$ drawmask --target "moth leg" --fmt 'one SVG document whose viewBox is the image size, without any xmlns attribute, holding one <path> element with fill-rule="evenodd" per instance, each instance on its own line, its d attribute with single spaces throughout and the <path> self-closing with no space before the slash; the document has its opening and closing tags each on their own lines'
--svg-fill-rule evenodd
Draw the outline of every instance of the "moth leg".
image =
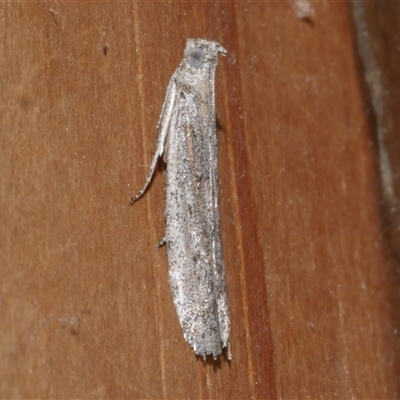
<svg viewBox="0 0 400 400">
<path fill-rule="evenodd" d="M 228 360 L 232 360 L 231 346 L 229 342 L 228 341 L 227 350 L 227 356 Z"/>
<path fill-rule="evenodd" d="M 158 125 L 159 129 L 159 134 L 157 142 L 157 147 L 156 152 L 154 156 L 144 185 L 140 191 L 133 197 L 131 198 L 130 202 L 131 206 L 136 201 L 143 195 L 151 181 L 157 164 L 158 159 L 164 152 L 164 148 L 166 139 L 168 132 L 176 96 L 176 90 L 177 92 L 174 76 L 173 76 L 168 86 L 166 97 L 163 106 Z"/>
<path fill-rule="evenodd" d="M 158 243 L 157 243 L 156 247 L 159 247 L 157 248 L 161 247 L 166 244 L 166 239 L 165 237 Z"/>
</svg>

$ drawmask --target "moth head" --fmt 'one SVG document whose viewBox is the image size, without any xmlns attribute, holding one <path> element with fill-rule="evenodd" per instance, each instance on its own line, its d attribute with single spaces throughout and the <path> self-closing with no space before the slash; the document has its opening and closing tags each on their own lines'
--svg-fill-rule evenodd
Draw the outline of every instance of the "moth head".
<svg viewBox="0 0 400 400">
<path fill-rule="evenodd" d="M 226 51 L 219 43 L 212 41 L 204 39 L 188 39 L 185 50 L 185 58 L 188 64 L 192 67 L 196 69 L 200 68 L 206 61 L 217 61 L 219 54 L 225 55 Z"/>
</svg>

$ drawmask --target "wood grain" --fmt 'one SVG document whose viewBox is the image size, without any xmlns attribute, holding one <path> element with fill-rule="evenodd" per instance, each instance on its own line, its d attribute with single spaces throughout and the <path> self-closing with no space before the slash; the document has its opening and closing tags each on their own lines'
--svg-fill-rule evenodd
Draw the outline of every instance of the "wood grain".
<svg viewBox="0 0 400 400">
<path fill-rule="evenodd" d="M 0 221 L 1 299 L 0 398 L 214 398 L 218 399 L 271 398 L 396 398 L 398 393 L 390 275 L 391 264 L 381 226 L 378 162 L 356 51 L 349 2 L 314 2 L 315 16 L 309 21 L 297 19 L 292 3 L 260 2 L 47 2 L 3 3 L 0 8 L 1 44 L 1 150 Z M 184 340 L 169 291 L 166 252 L 154 246 L 164 235 L 164 178 L 161 167 L 146 196 L 130 208 L 129 201 L 143 183 L 155 147 L 156 125 L 169 79 L 181 59 L 187 37 L 204 37 L 221 42 L 229 55 L 219 63 L 216 82 L 220 165 L 222 230 L 232 325 L 232 361 L 221 358 L 216 362 L 197 359 Z"/>
</svg>

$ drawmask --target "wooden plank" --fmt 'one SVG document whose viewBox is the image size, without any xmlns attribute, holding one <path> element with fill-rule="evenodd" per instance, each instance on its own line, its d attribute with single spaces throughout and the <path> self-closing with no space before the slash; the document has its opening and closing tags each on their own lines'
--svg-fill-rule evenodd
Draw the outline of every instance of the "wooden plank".
<svg viewBox="0 0 400 400">
<path fill-rule="evenodd" d="M 359 74 L 349 3 L 323 2 L 311 4 L 316 12 L 310 21 L 298 20 L 292 3 L 251 2 L 90 3 L 14 3 L 4 3 L 0 10 L 2 37 L 1 155 L 3 168 L 0 190 L 1 225 L 0 248 L 2 285 L 0 364 L 2 398 L 365 398 L 393 398 L 398 395 L 391 318 L 389 262 L 381 230 L 377 160 Z M 204 37 L 219 41 L 230 52 L 217 69 L 217 109 L 220 132 L 221 221 L 232 324 L 232 362 L 197 359 L 183 338 L 170 296 L 165 249 L 154 248 L 163 235 L 164 177 L 159 172 L 146 196 L 131 208 L 128 200 L 141 187 L 155 148 L 156 124 L 170 76 L 180 61 L 187 37 Z"/>
</svg>

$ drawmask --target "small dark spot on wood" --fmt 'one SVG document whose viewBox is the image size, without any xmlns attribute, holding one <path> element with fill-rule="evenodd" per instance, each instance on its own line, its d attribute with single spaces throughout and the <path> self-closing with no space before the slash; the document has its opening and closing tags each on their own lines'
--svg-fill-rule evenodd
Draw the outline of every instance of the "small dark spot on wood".
<svg viewBox="0 0 400 400">
<path fill-rule="evenodd" d="M 221 122 L 218 116 L 216 116 L 216 124 L 217 130 L 219 130 L 224 131 L 225 129 L 224 125 Z"/>
<path fill-rule="evenodd" d="M 300 19 L 302 20 L 301 21 L 311 26 L 312 27 L 314 27 L 314 22 L 312 18 L 310 17 L 304 17 Z"/>
<path fill-rule="evenodd" d="M 74 336 L 78 336 L 79 332 L 79 327 L 72 326 L 70 329 L 70 334 Z"/>
<path fill-rule="evenodd" d="M 107 56 L 108 52 L 108 50 L 109 50 L 107 46 L 104 46 L 103 49 L 104 56 Z"/>
<path fill-rule="evenodd" d="M 26 97 L 21 97 L 20 102 L 19 102 L 22 109 L 26 111 L 28 111 L 31 107 L 31 101 Z"/>
</svg>

